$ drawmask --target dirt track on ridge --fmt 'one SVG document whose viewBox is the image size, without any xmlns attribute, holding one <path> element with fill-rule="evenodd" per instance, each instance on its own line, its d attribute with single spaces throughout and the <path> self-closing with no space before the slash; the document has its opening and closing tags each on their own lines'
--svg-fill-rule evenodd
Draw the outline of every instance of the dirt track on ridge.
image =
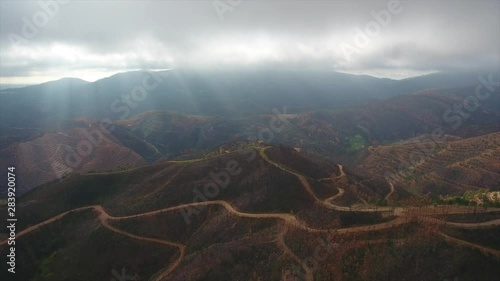
<svg viewBox="0 0 500 281">
<path fill-rule="evenodd" d="M 179 266 L 185 256 L 186 245 L 165 240 L 136 235 L 110 225 L 109 221 L 114 221 L 153 216 L 164 213 L 193 207 L 217 205 L 224 207 L 230 213 L 239 217 L 258 219 L 279 219 L 285 223 L 284 229 L 278 236 L 276 241 L 284 253 L 303 266 L 306 271 L 308 281 L 313 277 L 313 272 L 309 270 L 302 261 L 285 245 L 284 238 L 288 226 L 298 228 L 309 232 L 320 233 L 353 234 L 352 233 L 382 230 L 409 223 L 405 216 L 409 211 L 426 216 L 421 222 L 436 224 L 444 224 L 459 228 L 470 229 L 500 225 L 500 219 L 477 223 L 454 223 L 428 217 L 427 213 L 431 208 L 400 208 L 396 209 L 386 208 L 380 208 L 352 209 L 348 207 L 335 205 L 328 202 L 343 195 L 344 190 L 339 188 L 339 193 L 332 197 L 322 200 L 317 197 L 309 184 L 306 177 L 268 159 L 266 154 L 264 159 L 275 166 L 298 177 L 305 190 L 320 204 L 331 209 L 342 211 L 361 211 L 378 212 L 392 209 L 398 217 L 393 220 L 378 224 L 336 229 L 318 229 L 311 227 L 291 214 L 283 213 L 250 213 L 242 212 L 233 207 L 228 201 L 220 200 L 190 203 L 138 214 L 118 217 L 110 216 L 101 205 L 94 205 L 74 209 L 64 212 L 42 222 L 27 228 L 17 233 L 16 238 L 20 238 L 49 224 L 59 220 L 68 214 L 91 209 L 96 212 L 102 225 L 115 233 L 146 242 L 160 244 L 165 246 L 177 248 L 179 252 L 178 258 L 155 276 L 154 281 L 162 281 Z M 441 232 L 437 232 L 447 241 L 456 243 L 460 245 L 480 250 L 484 253 L 500 256 L 500 251 L 489 248 L 452 237 Z M 442 212 L 451 213 L 447 208 L 432 208 L 433 215 Z M 340 173 L 336 178 L 346 177 L 341 165 L 339 165 Z M 0 247 L 6 245 L 7 239 L 0 242 Z M 484 212 L 496 211 L 492 209 L 485 209 Z M 465 213 L 461 208 L 454 211 Z M 261 155 L 265 155 L 264 149 L 260 150 Z M 387 197 L 393 192 L 393 187 Z"/>
</svg>

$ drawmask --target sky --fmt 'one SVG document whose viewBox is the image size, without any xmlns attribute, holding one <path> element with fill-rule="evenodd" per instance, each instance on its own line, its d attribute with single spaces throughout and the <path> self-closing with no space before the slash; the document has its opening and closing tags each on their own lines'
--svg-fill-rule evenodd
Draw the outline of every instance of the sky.
<svg viewBox="0 0 500 281">
<path fill-rule="evenodd" d="M 483 1 L 479 0 L 461 1 L 444 0 L 430 1 L 281 1 L 229 0 L 211 1 L 65 1 L 48 0 L 44 1 L 0 1 L 0 84 L 30 84 L 71 77 L 92 81 L 120 72 L 141 69 L 168 69 L 182 67 L 214 68 L 227 67 L 270 67 L 315 68 L 398 79 L 440 71 L 474 71 L 480 69 L 498 69 L 500 65 L 500 1 Z"/>
</svg>

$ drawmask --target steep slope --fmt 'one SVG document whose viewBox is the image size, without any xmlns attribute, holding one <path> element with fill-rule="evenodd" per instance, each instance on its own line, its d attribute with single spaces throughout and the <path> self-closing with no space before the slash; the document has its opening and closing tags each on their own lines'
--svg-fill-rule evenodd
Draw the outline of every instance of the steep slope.
<svg viewBox="0 0 500 281">
<path fill-rule="evenodd" d="M 487 100 L 481 101 L 475 110 L 462 117 L 458 113 L 450 112 L 457 104 L 464 106 L 464 101 L 469 100 L 475 88 L 468 87 L 454 90 L 430 90 L 336 111 L 316 111 L 300 114 L 290 114 L 288 109 L 271 110 L 263 114 L 253 116 L 226 118 L 202 115 L 191 115 L 170 111 L 151 111 L 113 122 L 111 133 L 103 132 L 106 136 L 106 143 L 113 143 L 116 151 L 122 151 L 115 157 L 108 157 L 106 164 L 100 161 L 89 161 L 86 156 L 83 162 L 90 162 L 87 167 L 72 169 L 76 172 L 97 169 L 115 169 L 119 167 L 139 165 L 143 163 L 142 158 L 151 163 L 159 159 L 171 159 L 186 154 L 201 155 L 234 140 L 251 140 L 260 139 L 273 144 L 284 144 L 288 146 L 300 148 L 334 159 L 340 155 L 383 143 L 387 144 L 396 141 L 430 133 L 437 129 L 449 134 L 466 138 L 499 131 L 498 122 L 500 115 L 500 91 L 493 92 Z M 10 165 L 8 159 L 22 159 L 17 160 L 23 168 L 23 161 L 48 161 L 54 156 L 46 151 L 54 151 L 64 143 L 75 150 L 79 142 L 88 142 L 88 137 L 83 134 L 90 124 L 97 123 L 87 118 L 78 118 L 71 120 L 64 119 L 52 129 L 44 137 L 40 138 L 44 131 L 36 128 L 8 128 L 3 130 L 5 146 L 0 155 L 6 165 Z M 39 174 L 35 176 L 27 175 L 28 186 L 31 188 L 54 178 Z M 25 155 L 27 150 L 38 149 L 40 146 L 39 160 Z M 121 153 L 131 153 L 133 160 L 123 160 Z M 61 156 L 65 152 L 57 151 Z"/>
<path fill-rule="evenodd" d="M 467 138 L 499 131 L 500 109 L 500 91 L 497 87 L 486 99 L 480 100 L 475 97 L 475 86 L 457 89 L 441 90 L 430 90 L 393 98 L 332 112 L 324 111 L 301 114 L 291 121 L 298 130 L 289 133 L 287 137 L 291 146 L 299 146 L 323 154 L 332 154 L 337 155 L 357 150 L 371 145 L 386 144 L 401 140 L 408 139 L 424 134 L 430 134 L 437 130 L 442 130 L 443 133 Z M 473 110 L 464 109 L 465 103 L 472 100 L 477 100 L 477 105 L 472 106 Z M 467 108 L 471 109 L 471 105 L 467 104 Z"/>
<path fill-rule="evenodd" d="M 118 129 L 113 133 L 131 148 L 148 159 L 155 157 L 151 155 L 151 143 L 164 155 L 179 155 L 181 151 L 212 149 L 234 139 L 245 139 L 258 137 L 267 142 L 301 148 L 331 157 L 358 150 L 364 147 L 407 139 L 424 134 L 429 134 L 438 128 L 446 133 L 466 138 L 494 132 L 500 130 L 498 122 L 500 115 L 500 90 L 493 91 L 487 99 L 481 101 L 473 111 L 466 111 L 463 107 L 465 102 L 474 96 L 474 86 L 450 90 L 430 90 L 333 111 L 314 111 L 298 114 L 291 114 L 288 105 L 285 109 L 271 110 L 260 115 L 240 118 L 219 118 L 211 116 L 186 115 L 175 112 L 154 111 L 134 116 L 131 120 L 117 121 Z M 458 104 L 464 111 L 463 116 L 454 110 Z"/>
<path fill-rule="evenodd" d="M 357 255 L 381 247 L 384 261 L 414 262 L 416 258 L 425 264 L 433 264 L 446 253 L 460 256 L 438 277 L 447 278 L 461 273 L 468 277 L 478 273 L 483 278 L 496 277 L 499 266 L 497 245 L 478 244 L 474 233 L 458 238 L 446 236 L 439 228 L 447 222 L 432 217 L 452 213 L 463 214 L 493 212 L 498 213 L 498 209 L 488 210 L 456 207 L 400 208 L 337 205 L 338 198 L 347 196 L 355 179 L 340 166 L 296 149 L 251 145 L 208 158 L 166 162 L 127 171 L 75 175 L 28 192 L 17 200 L 17 253 L 28 258 L 20 259 L 16 268 L 20 273 L 11 280 L 107 280 L 123 273 L 140 280 L 245 280 L 249 279 L 276 280 L 299 278 L 304 280 L 352 278 L 352 270 L 369 258 Z M 485 226 L 498 227 L 500 219 L 480 223 L 450 224 L 457 228 L 478 229 Z M 369 267 L 360 280 L 385 275 L 378 262 L 376 267 Z M 430 246 L 442 255 L 437 257 L 421 250 L 416 257 L 403 254 Z M 403 273 L 407 280 L 418 280 L 435 272 Z M 0 239 L 0 255 L 7 255 L 6 239 Z M 483 265 L 481 269 L 470 265 L 472 261 Z M 8 274 L 3 263 L 0 277 Z M 7 213 L 5 206 L 0 208 L 2 216 Z"/>
<path fill-rule="evenodd" d="M 500 165 L 498 161 L 500 157 L 500 132 L 466 139 L 456 139 L 449 137 L 449 141 L 433 142 L 431 136 L 425 136 L 417 138 L 412 141 L 406 141 L 384 146 L 369 147 L 358 154 L 358 160 L 351 164 L 350 168 L 357 173 L 366 177 L 387 177 L 390 182 L 394 184 L 397 190 L 404 190 L 413 194 L 437 196 L 449 194 L 454 195 L 462 195 L 465 191 L 485 188 L 492 190 L 500 190 Z"/>
<path fill-rule="evenodd" d="M 151 111 L 134 116 L 126 120 L 121 120 L 114 123 L 115 128 L 111 133 L 119 139 L 122 143 L 150 161 L 156 160 L 160 158 L 169 158 L 174 157 L 191 152 L 202 151 L 208 149 L 213 149 L 234 139 L 238 134 L 242 134 L 243 127 L 246 122 L 207 116 L 189 115 L 176 112 L 164 111 Z"/>
<path fill-rule="evenodd" d="M 4 171 L 11 166 L 16 167 L 18 179 L 17 186 L 17 194 L 20 195 L 42 184 L 55 180 L 73 173 L 83 173 L 94 170 L 98 171 L 122 169 L 137 167 L 146 163 L 142 157 L 126 147 L 116 138 L 107 131 L 97 129 L 95 124 L 88 124 L 88 127 L 75 127 L 60 133 L 46 133 L 41 136 L 28 141 L 16 143 L 0 151 L 0 159 L 1 167 Z M 6 182 L 8 176 L 2 172 L 0 180 Z M 2 190 L 3 194 L 7 190 Z"/>
</svg>

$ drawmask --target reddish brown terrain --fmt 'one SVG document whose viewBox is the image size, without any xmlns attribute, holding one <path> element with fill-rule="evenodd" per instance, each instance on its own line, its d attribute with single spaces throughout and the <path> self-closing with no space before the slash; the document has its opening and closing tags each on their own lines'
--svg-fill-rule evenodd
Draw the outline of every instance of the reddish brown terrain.
<svg viewBox="0 0 500 281">
<path fill-rule="evenodd" d="M 460 195 L 469 190 L 488 189 L 492 191 L 500 190 L 500 136 L 499 132 L 466 139 L 459 139 L 450 137 L 451 141 L 439 142 L 433 142 L 429 136 L 383 146 L 371 146 L 358 154 L 359 159 L 352 166 L 353 171 L 367 178 L 381 178 L 386 177 L 396 188 L 396 196 L 423 195 L 429 194 L 436 195 Z"/>
<path fill-rule="evenodd" d="M 67 130 L 62 133 L 46 133 L 39 137 L 28 141 L 16 143 L 0 151 L 0 162 L 6 165 L 16 167 L 19 172 L 18 193 L 20 195 L 42 184 L 50 182 L 73 173 L 85 173 L 91 171 L 106 171 L 131 168 L 140 166 L 146 163 L 142 157 L 122 144 L 116 137 L 104 130 L 98 130 L 96 126 L 89 125 L 88 127 L 77 127 Z M 6 176 L 2 173 L 0 179 L 6 182 Z M 102 137 L 96 135 L 97 130 Z"/>
<path fill-rule="evenodd" d="M 21 254 L 31 252 L 32 258 L 19 262 L 20 278 L 35 280 L 65 280 L 79 271 L 80 280 L 103 280 L 110 278 L 112 269 L 124 267 L 138 280 L 219 280 L 249 278 L 255 280 L 380 280 L 394 280 L 387 276 L 396 273 L 402 261 L 406 269 L 397 275 L 406 280 L 455 278 L 458 271 L 463 280 L 490 280 L 500 272 L 500 247 L 495 239 L 484 241 L 476 239 L 485 233 L 491 236 L 498 232 L 500 221 L 498 208 L 448 206 L 405 207 L 379 207 L 363 201 L 354 190 L 362 184 L 341 166 L 296 150 L 279 147 L 247 146 L 245 150 L 235 150 L 207 158 L 167 162 L 128 171 L 91 174 L 71 177 L 33 190 L 20 200 L 18 241 L 22 243 Z M 219 193 L 207 193 L 204 188 L 213 180 L 210 172 L 240 170 L 228 178 L 227 185 L 220 186 Z M 436 272 L 437 268 L 443 266 L 441 261 L 450 257 L 460 257 L 447 260 L 447 270 Z M 193 187 L 209 198 L 194 197 Z M 4 240 L 0 242 L 0 253 L 4 255 L 7 248 Z M 81 264 L 91 265 L 90 269 L 82 269 Z M 453 222 L 461 217 L 468 222 Z M 351 199 L 361 203 L 348 204 Z M 125 255 L 132 249 L 135 255 Z M 480 216 L 489 216 L 481 221 Z"/>
</svg>

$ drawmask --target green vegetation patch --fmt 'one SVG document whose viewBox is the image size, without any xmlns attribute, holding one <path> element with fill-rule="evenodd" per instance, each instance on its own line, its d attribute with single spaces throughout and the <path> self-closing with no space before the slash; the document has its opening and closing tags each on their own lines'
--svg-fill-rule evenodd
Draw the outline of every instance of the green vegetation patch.
<svg viewBox="0 0 500 281">
<path fill-rule="evenodd" d="M 351 152 L 359 150 L 365 147 L 366 147 L 367 143 L 365 139 L 359 134 L 357 134 L 348 138 L 349 147 L 347 149 L 348 152 Z"/>
</svg>

